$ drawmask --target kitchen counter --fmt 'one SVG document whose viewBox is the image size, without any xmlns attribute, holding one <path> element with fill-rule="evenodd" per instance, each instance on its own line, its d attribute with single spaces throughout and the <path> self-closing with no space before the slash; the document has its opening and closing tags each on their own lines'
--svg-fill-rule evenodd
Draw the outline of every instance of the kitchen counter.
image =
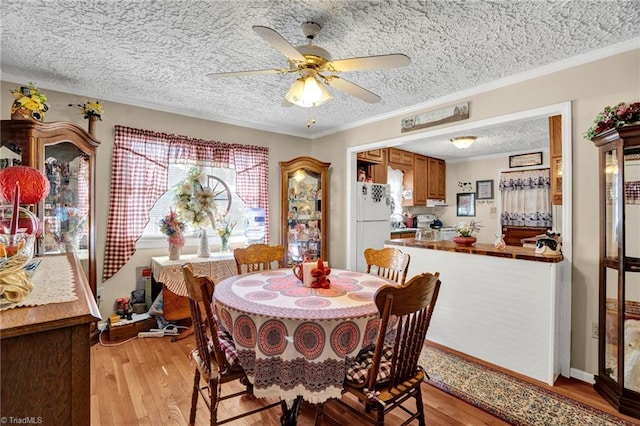
<svg viewBox="0 0 640 426">
<path fill-rule="evenodd" d="M 478 243 L 470 247 L 461 246 L 449 241 L 417 241 L 413 238 L 387 239 L 385 246 L 399 249 L 411 256 L 407 279 L 424 272 L 439 272 L 442 285 L 427 336 L 428 340 L 550 385 L 552 385 L 559 374 L 570 377 L 571 282 L 562 282 L 563 269 L 570 267 L 562 255 L 546 256 L 536 254 L 534 249 L 510 246 L 500 250 L 489 244 Z"/>
<path fill-rule="evenodd" d="M 507 246 L 503 249 L 496 249 L 493 244 L 487 244 L 477 243 L 472 246 L 462 246 L 450 241 L 439 241 L 435 242 L 425 241 L 419 241 L 412 238 L 400 238 L 386 241 L 386 244 L 395 246 L 412 247 L 435 250 L 438 250 L 487 256 L 492 256 L 540 262 L 554 263 L 561 262 L 563 258 L 562 254 L 554 255 L 544 255 L 535 253 L 535 249 L 516 246 Z"/>
<path fill-rule="evenodd" d="M 390 232 L 391 234 L 406 233 L 412 232 L 415 233 L 419 228 L 397 228 L 395 229 L 391 229 Z"/>
</svg>

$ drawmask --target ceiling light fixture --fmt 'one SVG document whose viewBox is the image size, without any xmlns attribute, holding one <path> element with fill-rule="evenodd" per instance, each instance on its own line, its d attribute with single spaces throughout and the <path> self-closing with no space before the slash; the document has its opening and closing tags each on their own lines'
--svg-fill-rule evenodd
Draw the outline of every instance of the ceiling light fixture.
<svg viewBox="0 0 640 426">
<path fill-rule="evenodd" d="M 333 98 L 327 90 L 322 83 L 319 82 L 316 77 L 317 74 L 312 70 L 308 70 L 307 74 L 297 79 L 296 79 L 285 96 L 286 101 L 301 107 L 311 107 L 320 105 Z"/>
<path fill-rule="evenodd" d="M 478 138 L 474 136 L 459 136 L 461 137 L 457 137 L 450 140 L 451 142 L 456 148 L 463 149 L 469 148 L 475 141 Z"/>
</svg>

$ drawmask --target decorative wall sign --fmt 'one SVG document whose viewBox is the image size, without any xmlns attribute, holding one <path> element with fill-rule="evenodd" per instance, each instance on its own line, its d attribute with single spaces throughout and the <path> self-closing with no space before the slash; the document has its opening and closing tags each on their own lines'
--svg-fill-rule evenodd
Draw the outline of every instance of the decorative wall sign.
<svg viewBox="0 0 640 426">
<path fill-rule="evenodd" d="M 509 156 L 509 167 L 512 168 L 531 166 L 540 165 L 543 163 L 542 156 L 542 152 L 538 152 L 534 153 L 530 153 L 526 154 L 516 155 Z"/>
<path fill-rule="evenodd" d="M 402 119 L 401 124 L 401 132 L 411 131 L 439 125 L 458 121 L 469 118 L 469 103 L 466 102 L 437 110 L 423 113 Z"/>
<path fill-rule="evenodd" d="M 476 192 L 478 200 L 485 200 L 494 198 L 494 180 L 480 180 L 476 182 Z"/>
</svg>

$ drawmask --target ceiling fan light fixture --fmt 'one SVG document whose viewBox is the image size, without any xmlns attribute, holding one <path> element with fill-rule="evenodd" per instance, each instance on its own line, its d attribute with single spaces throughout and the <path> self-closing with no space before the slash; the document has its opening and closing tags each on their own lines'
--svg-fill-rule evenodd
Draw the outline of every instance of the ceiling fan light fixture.
<svg viewBox="0 0 640 426">
<path fill-rule="evenodd" d="M 474 136 L 459 136 L 461 137 L 456 137 L 451 139 L 450 141 L 456 148 L 461 149 L 466 149 L 470 147 L 475 141 L 478 138 Z"/>
<path fill-rule="evenodd" d="M 309 75 L 296 79 L 285 96 L 285 99 L 290 102 L 301 107 L 311 107 L 320 105 L 332 98 L 332 97 L 323 85 L 312 75 Z"/>
</svg>

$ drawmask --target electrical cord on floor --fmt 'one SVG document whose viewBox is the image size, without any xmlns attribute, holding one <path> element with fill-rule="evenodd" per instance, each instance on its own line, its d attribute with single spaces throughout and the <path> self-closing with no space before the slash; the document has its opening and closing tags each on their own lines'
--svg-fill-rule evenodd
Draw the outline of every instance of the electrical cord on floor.
<svg viewBox="0 0 640 426">
<path fill-rule="evenodd" d="M 101 330 L 99 336 L 99 342 L 101 346 L 108 347 L 113 347 L 122 345 L 128 342 L 139 338 L 137 335 L 118 343 L 103 343 L 102 336 L 105 330 Z M 176 334 L 167 334 L 163 337 L 174 337 L 178 335 L 179 329 L 186 329 L 190 328 L 186 326 L 181 326 L 173 324 L 166 324 L 162 329 L 163 331 L 176 330 Z"/>
<path fill-rule="evenodd" d="M 104 330 L 101 330 L 99 336 L 99 342 L 101 346 L 108 347 L 114 347 L 122 345 L 136 339 L 138 339 L 138 335 L 117 343 L 109 344 L 103 342 L 102 337 Z"/>
</svg>

